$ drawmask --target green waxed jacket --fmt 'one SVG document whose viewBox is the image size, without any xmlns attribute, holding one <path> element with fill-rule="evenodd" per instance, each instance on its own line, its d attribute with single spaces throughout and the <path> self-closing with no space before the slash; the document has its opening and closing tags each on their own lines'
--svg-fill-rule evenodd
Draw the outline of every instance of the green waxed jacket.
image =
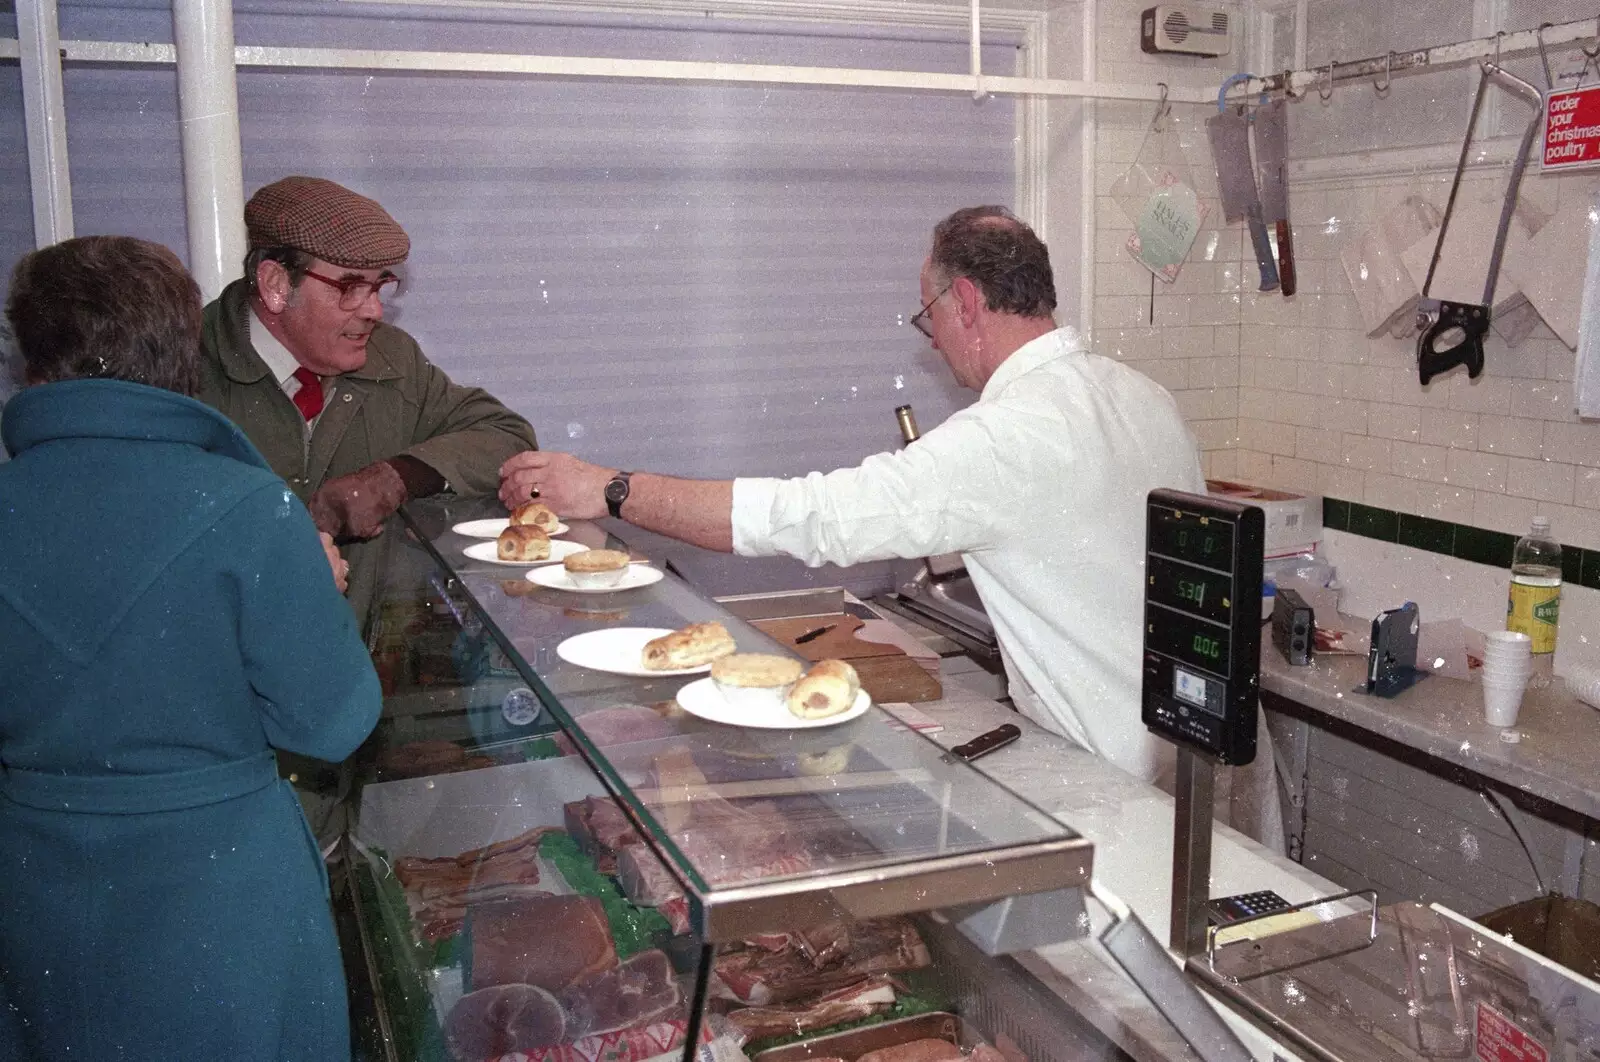
<svg viewBox="0 0 1600 1062">
<path fill-rule="evenodd" d="M 496 493 L 499 467 L 509 456 L 538 446 L 532 425 L 482 389 L 457 385 L 425 357 L 416 341 L 401 329 L 380 323 L 370 337 L 365 367 L 339 377 L 330 403 L 317 422 L 308 448 L 305 444 L 303 418 L 250 343 L 247 287 L 238 279 L 204 310 L 203 335 L 206 356 L 199 398 L 235 422 L 304 502 L 325 482 L 394 456 L 410 455 L 436 470 L 456 493 L 466 496 Z M 365 624 L 375 591 L 382 553 L 381 539 L 342 547 L 350 566 L 349 598 L 359 620 Z"/>
</svg>

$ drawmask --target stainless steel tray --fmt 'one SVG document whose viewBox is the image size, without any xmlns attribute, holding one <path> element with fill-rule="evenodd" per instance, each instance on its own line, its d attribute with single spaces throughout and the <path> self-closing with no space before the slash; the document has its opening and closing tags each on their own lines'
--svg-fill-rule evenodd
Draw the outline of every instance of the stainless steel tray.
<svg viewBox="0 0 1600 1062">
<path fill-rule="evenodd" d="M 963 1045 L 961 1019 L 952 1013 L 935 1011 L 808 1039 L 758 1052 L 752 1056 L 752 1062 L 807 1062 L 812 1059 L 839 1058 L 852 1062 L 868 1052 L 921 1039 L 943 1039 L 958 1046 Z"/>
</svg>

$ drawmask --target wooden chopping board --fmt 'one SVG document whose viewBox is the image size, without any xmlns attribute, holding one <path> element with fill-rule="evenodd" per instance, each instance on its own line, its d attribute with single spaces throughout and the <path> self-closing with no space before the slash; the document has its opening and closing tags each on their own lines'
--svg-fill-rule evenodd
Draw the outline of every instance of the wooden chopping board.
<svg viewBox="0 0 1600 1062">
<path fill-rule="evenodd" d="M 827 659 L 845 659 L 856 669 L 863 687 L 875 702 L 925 702 L 941 699 L 943 686 L 898 646 L 859 639 L 854 635 L 866 624 L 859 618 L 844 614 L 831 615 L 752 620 L 751 624 L 811 662 Z M 831 630 L 805 643 L 796 645 L 794 638 L 829 623 L 834 625 Z"/>
<path fill-rule="evenodd" d="M 843 614 L 753 620 L 751 624 L 790 648 L 809 661 L 828 659 L 854 660 L 861 657 L 905 655 L 897 646 L 857 639 L 854 634 L 866 624 L 861 618 Z M 795 639 L 806 632 L 831 625 L 833 629 L 805 643 L 796 644 Z"/>
</svg>

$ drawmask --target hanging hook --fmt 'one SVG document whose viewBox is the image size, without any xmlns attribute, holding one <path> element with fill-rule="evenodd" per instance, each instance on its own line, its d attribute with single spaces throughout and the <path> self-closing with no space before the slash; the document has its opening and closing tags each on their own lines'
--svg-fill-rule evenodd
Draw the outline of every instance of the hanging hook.
<svg viewBox="0 0 1600 1062">
<path fill-rule="evenodd" d="M 1600 60 L 1600 17 L 1596 18 L 1596 45 L 1592 50 L 1579 44 L 1579 49 L 1585 58 L 1585 63 L 1578 76 L 1575 88 L 1581 88 L 1593 64 Z"/>
<path fill-rule="evenodd" d="M 1241 73 L 1229 76 L 1222 84 L 1219 90 L 1217 104 L 1219 113 L 1225 113 L 1227 109 L 1227 96 L 1234 86 L 1247 83 L 1257 77 L 1252 73 Z M 1264 88 L 1260 95 L 1263 102 L 1266 97 L 1266 92 Z M 1241 99 L 1240 106 L 1246 106 L 1246 101 Z"/>
<path fill-rule="evenodd" d="M 1543 36 L 1545 30 L 1555 25 L 1549 22 L 1543 22 L 1536 31 L 1536 39 L 1544 75 L 1546 91 L 1554 88 L 1554 82 Z"/>
<path fill-rule="evenodd" d="M 1391 71 L 1392 67 L 1393 51 L 1389 51 L 1385 57 L 1385 64 L 1383 78 L 1381 82 L 1374 80 L 1374 90 L 1379 97 L 1385 97 L 1392 86 Z"/>
<path fill-rule="evenodd" d="M 1151 121 L 1151 129 L 1159 132 L 1162 128 L 1162 122 L 1170 114 L 1169 87 L 1166 82 L 1158 82 L 1160 94 L 1155 113 Z"/>
<path fill-rule="evenodd" d="M 1501 49 L 1502 39 L 1506 34 L 1506 30 L 1501 30 L 1496 33 L 1495 38 L 1494 57 L 1491 65 L 1496 69 L 1501 69 Z"/>
<path fill-rule="evenodd" d="M 1319 85 L 1318 90 L 1319 97 L 1325 102 L 1331 99 L 1333 92 L 1334 81 L 1333 76 L 1335 61 L 1330 59 L 1326 74 L 1326 91 Z"/>
</svg>

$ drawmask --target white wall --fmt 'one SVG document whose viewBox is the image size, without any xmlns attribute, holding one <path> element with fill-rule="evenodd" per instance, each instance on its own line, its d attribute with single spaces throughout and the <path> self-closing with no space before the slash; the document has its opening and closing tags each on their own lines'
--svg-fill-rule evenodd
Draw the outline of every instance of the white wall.
<svg viewBox="0 0 1600 1062">
<path fill-rule="evenodd" d="M 1174 391 L 1205 451 L 1207 472 L 1512 533 L 1523 533 L 1536 512 L 1550 515 L 1563 542 L 1600 549 L 1600 426 L 1572 413 L 1573 352 L 1543 324 L 1514 350 L 1496 336 L 1487 344 L 1487 370 L 1475 381 L 1458 369 L 1423 388 L 1416 377 L 1414 337 L 1369 339 L 1338 256 L 1344 242 L 1406 196 L 1419 193 L 1442 207 L 1475 81 L 1470 69 L 1397 80 L 1389 96 L 1380 100 L 1368 84 L 1341 85 L 1326 104 L 1314 93 L 1291 106 L 1291 155 L 1298 169 L 1290 191 L 1301 288 L 1294 298 L 1258 291 L 1241 224 L 1222 226 L 1214 257 L 1203 257 L 1204 234 L 1175 286 L 1159 286 L 1151 323 L 1147 276 L 1121 249 L 1130 223 L 1104 192 L 1137 153 L 1150 110 L 1142 105 L 1098 104 L 1095 325 L 1098 348 L 1135 364 Z M 1478 1 L 1310 0 L 1307 64 L 1358 57 L 1590 15 L 1567 0 Z M 1234 55 L 1213 61 L 1139 54 L 1135 24 L 1142 2 L 1102 0 L 1097 11 L 1098 77 L 1214 87 L 1251 61 L 1241 44 Z M 1600 181 L 1589 175 L 1543 177 L 1532 167 L 1521 198 L 1541 215 L 1591 203 Z M 1519 133 L 1527 108 L 1492 89 L 1490 132 Z M 1462 194 L 1495 195 L 1508 177 L 1505 167 L 1473 171 Z M 1583 262 L 1569 255 L 1541 257 L 1536 268 L 1551 276 L 1582 274 Z M 1397 166 L 1392 149 L 1435 144 L 1434 163 Z M 1202 182 L 1215 180 L 1202 146 L 1191 154 Z M 1557 71 L 1576 69 L 1570 49 L 1552 54 Z M 1179 108 L 1181 119 L 1200 123 L 1210 108 Z M 1514 64 L 1523 77 L 1538 79 L 1536 58 Z M 1499 296 L 1513 289 L 1503 273 Z"/>
</svg>

